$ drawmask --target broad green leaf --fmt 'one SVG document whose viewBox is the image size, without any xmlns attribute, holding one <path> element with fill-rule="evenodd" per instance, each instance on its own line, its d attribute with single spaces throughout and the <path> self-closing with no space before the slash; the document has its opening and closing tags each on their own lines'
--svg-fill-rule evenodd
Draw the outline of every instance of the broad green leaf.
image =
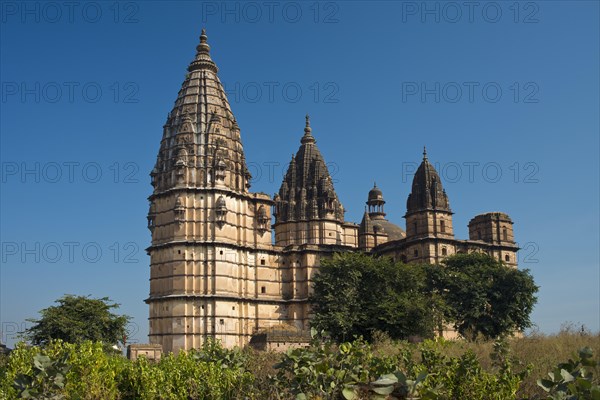
<svg viewBox="0 0 600 400">
<path fill-rule="evenodd" d="M 550 380 L 546 379 L 538 379 L 537 381 L 537 385 L 543 389 L 544 391 L 549 392 L 552 387 L 554 386 L 554 382 Z"/>
<path fill-rule="evenodd" d="M 561 369 L 560 374 L 564 381 L 566 383 L 574 381 L 575 378 L 567 371 L 563 369 Z"/>
<path fill-rule="evenodd" d="M 353 388 L 352 388 L 347 387 L 342 390 L 342 394 L 346 400 L 353 400 L 358 399 L 358 396 L 356 392 Z"/>
<path fill-rule="evenodd" d="M 393 374 L 387 374 L 382 376 L 377 380 L 371 383 L 374 385 L 383 386 L 392 385 L 398 382 L 398 378 Z"/>
<path fill-rule="evenodd" d="M 381 395 L 387 395 L 393 392 L 394 388 L 393 384 L 389 386 L 378 387 L 372 388 L 373 392 L 374 392 Z"/>
</svg>

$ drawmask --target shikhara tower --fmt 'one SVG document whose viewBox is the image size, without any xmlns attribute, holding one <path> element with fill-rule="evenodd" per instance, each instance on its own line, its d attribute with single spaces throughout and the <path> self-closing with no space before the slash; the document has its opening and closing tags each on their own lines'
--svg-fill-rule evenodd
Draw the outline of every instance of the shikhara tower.
<svg viewBox="0 0 600 400">
<path fill-rule="evenodd" d="M 249 192 L 251 177 L 246 164 L 239 128 L 217 74 L 218 69 L 212 58 L 204 29 L 196 53 L 164 127 L 156 164 L 151 173 L 153 192 L 149 199 L 148 227 L 152 234 L 152 243 L 148 250 L 150 257 L 150 295 L 146 301 L 149 305 L 150 342 L 161 345 L 166 352 L 199 347 L 206 338 L 215 337 L 228 347 L 246 345 L 252 336 L 269 327 L 285 324 L 299 330 L 309 329 L 311 279 L 318 270 L 321 259 L 337 252 L 361 250 L 408 262 L 438 262 L 445 256 L 459 252 L 480 251 L 493 255 L 516 267 L 516 250 L 510 217 L 502 213 L 488 213 L 475 217 L 469 225 L 470 240 L 454 240 L 450 205 L 439 176 L 425 156 L 415 175 L 406 215 L 407 232 L 385 219 L 383 193 L 376 186 L 369 192 L 366 211 L 360 226 L 344 220 L 344 208 L 337 195 L 324 159 L 318 148 L 307 116 L 298 151 L 292 158 L 278 193 L 272 199 L 267 194 Z"/>
</svg>

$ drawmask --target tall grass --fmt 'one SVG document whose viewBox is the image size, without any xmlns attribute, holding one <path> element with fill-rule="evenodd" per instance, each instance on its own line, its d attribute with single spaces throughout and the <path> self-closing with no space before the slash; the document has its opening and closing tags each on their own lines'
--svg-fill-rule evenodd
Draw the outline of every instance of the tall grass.
<svg viewBox="0 0 600 400">
<path fill-rule="evenodd" d="M 559 333 L 547 335 L 539 332 L 533 332 L 508 339 L 509 348 L 513 366 L 513 371 L 519 372 L 530 368 L 530 373 L 523 381 L 517 394 L 517 399 L 534 399 L 543 398 L 545 392 L 536 384 L 538 379 L 547 377 L 547 373 L 553 370 L 559 363 L 576 358 L 577 351 L 584 347 L 591 347 L 597 360 L 600 353 L 600 332 L 593 333 L 588 330 L 577 327 L 571 323 L 564 323 Z M 461 340 L 457 340 L 445 347 L 448 356 L 459 356 L 470 350 L 475 353 L 483 369 L 490 372 L 494 370 L 493 361 L 490 356 L 493 352 L 493 342 L 487 341 L 469 342 Z M 381 354 L 394 354 L 399 353 L 401 349 L 411 345 L 405 342 L 396 342 L 391 340 L 384 334 L 378 333 L 375 337 L 375 351 Z M 420 355 L 414 352 L 415 361 L 419 361 Z M 596 373 L 596 381 L 600 378 Z"/>
</svg>

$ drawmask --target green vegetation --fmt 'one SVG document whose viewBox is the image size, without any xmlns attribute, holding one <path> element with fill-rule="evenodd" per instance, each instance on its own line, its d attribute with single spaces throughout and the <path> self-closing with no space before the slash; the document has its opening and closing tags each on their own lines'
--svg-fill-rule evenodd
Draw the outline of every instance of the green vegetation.
<svg viewBox="0 0 600 400">
<path fill-rule="evenodd" d="M 487 339 L 494 339 L 514 331 L 521 331 L 531 326 L 530 314 L 536 301 L 535 293 L 539 290 L 528 271 L 505 267 L 503 263 L 487 255 L 476 253 L 455 255 L 444 260 L 438 290 L 442 292 L 446 305 L 446 319 L 454 324 L 455 329 L 464 337 L 472 340 L 480 336 Z"/>
<path fill-rule="evenodd" d="M 145 399 L 298 399 L 357 399 L 524 400 L 600 400 L 599 364 L 595 357 L 600 349 L 600 335 L 577 331 L 568 325 L 556 336 L 509 337 L 530 325 L 529 315 L 535 302 L 537 288 L 528 272 L 508 268 L 502 263 L 482 254 L 457 255 L 446 259 L 443 266 L 402 264 L 361 254 L 344 254 L 324 262 L 314 281 L 314 325 L 323 331 L 312 330 L 313 339 L 308 347 L 293 349 L 284 354 L 243 349 L 223 349 L 218 342 L 208 340 L 201 349 L 166 355 L 156 364 L 143 357 L 132 362 L 110 350 L 110 346 L 123 340 L 128 317 L 111 314 L 110 309 L 118 307 L 107 298 L 95 299 L 67 295 L 57 301 L 60 305 L 41 310 L 42 317 L 25 334 L 35 346 L 20 343 L 10 355 L 0 358 L 0 398 L 102 400 Z M 451 324 L 468 340 L 448 341 L 434 337 L 436 332 Z M 404 340 L 416 338 L 423 340 L 417 344 Z"/>
<path fill-rule="evenodd" d="M 218 343 L 209 341 L 201 349 L 165 356 L 160 362 L 152 363 L 143 358 L 133 362 L 106 350 L 102 343 L 85 342 L 74 344 L 54 340 L 43 347 L 19 344 L 9 357 L 0 360 L 0 398 L 65 399 L 115 400 L 120 399 L 428 399 L 482 400 L 535 399 L 600 399 L 599 365 L 596 356 L 600 350 L 600 334 L 579 333 L 568 327 L 565 331 L 553 336 L 534 335 L 492 342 L 426 340 L 419 344 L 393 340 L 383 333 L 374 333 L 372 343 L 359 339 L 339 344 L 315 337 L 309 347 L 291 350 L 284 354 L 254 351 L 250 349 L 223 349 Z"/>
<path fill-rule="evenodd" d="M 535 293 L 538 289 L 528 271 L 506 267 L 503 263 L 487 255 L 476 253 L 455 255 L 445 259 L 442 266 L 395 263 L 388 258 L 376 258 L 360 253 L 344 253 L 323 262 L 318 274 L 314 278 L 314 293 L 311 299 L 314 313 L 313 326 L 320 330 L 328 331 L 338 341 L 361 335 L 369 341 L 374 331 L 386 332 L 392 339 L 407 339 L 411 337 L 431 338 L 446 326 L 453 326 L 462 336 L 471 340 L 482 338 L 491 340 L 531 326 L 529 316 L 536 301 Z"/>
<path fill-rule="evenodd" d="M 131 317 L 111 313 L 110 310 L 120 305 L 112 303 L 109 298 L 94 299 L 84 296 L 66 295 L 55 301 L 59 305 L 49 307 L 40 311 L 41 316 L 39 320 L 33 319 L 27 320 L 35 324 L 24 332 L 24 336 L 32 343 L 38 345 L 43 345 L 57 339 L 70 343 L 80 343 L 87 340 L 105 342 L 108 346 L 126 342 L 126 326 Z"/>
</svg>

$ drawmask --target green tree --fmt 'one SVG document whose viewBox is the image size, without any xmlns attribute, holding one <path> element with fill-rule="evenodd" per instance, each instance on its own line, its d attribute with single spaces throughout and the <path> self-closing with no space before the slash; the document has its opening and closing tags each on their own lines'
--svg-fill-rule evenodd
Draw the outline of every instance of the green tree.
<svg viewBox="0 0 600 400">
<path fill-rule="evenodd" d="M 345 340 L 355 336 L 362 336 L 369 339 L 375 330 L 387 332 L 392 338 L 406 338 L 412 335 L 431 337 L 437 324 L 434 305 L 440 298 L 432 295 L 432 287 L 430 269 L 419 265 L 407 265 L 400 263 L 394 263 L 388 258 L 376 258 L 360 253 L 345 253 L 323 261 L 318 274 L 314 278 L 314 292 L 311 298 L 314 315 L 312 324 L 315 328 L 327 330 L 336 340 Z"/>
<path fill-rule="evenodd" d="M 485 254 L 477 253 L 459 254 L 446 258 L 443 263 L 446 277 L 439 283 L 439 288 L 447 307 L 445 311 L 447 319 L 453 321 L 455 329 L 465 338 L 472 340 L 480 336 L 487 339 L 495 338 L 531 326 L 530 314 L 537 300 L 535 294 L 538 288 L 528 270 L 520 270 L 506 266 L 505 264 Z"/>
<path fill-rule="evenodd" d="M 108 345 L 113 345 L 124 341 L 126 334 L 126 325 L 131 318 L 129 316 L 112 314 L 111 309 L 119 308 L 119 304 L 114 303 L 107 297 L 96 299 L 85 296 L 66 295 L 55 301 L 58 305 L 49 307 L 40 311 L 41 319 L 27 319 L 35 325 L 23 332 L 25 337 L 35 345 L 44 345 L 53 339 L 59 339 L 71 343 L 80 343 L 86 340 L 101 341 Z"/>
</svg>

